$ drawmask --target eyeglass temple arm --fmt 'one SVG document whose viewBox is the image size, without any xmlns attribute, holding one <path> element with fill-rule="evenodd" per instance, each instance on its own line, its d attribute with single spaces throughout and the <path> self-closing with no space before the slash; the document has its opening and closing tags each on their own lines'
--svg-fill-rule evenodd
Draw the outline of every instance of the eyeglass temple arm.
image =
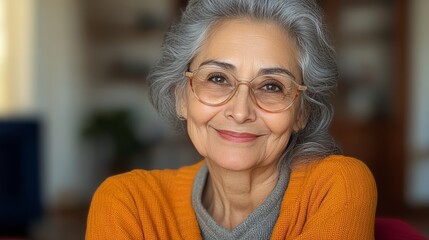
<svg viewBox="0 0 429 240">
<path fill-rule="evenodd" d="M 307 90 L 307 86 L 303 85 L 298 85 L 298 89 L 299 91 L 303 91 Z"/>
<path fill-rule="evenodd" d="M 188 71 L 186 71 L 185 74 L 185 76 L 189 78 L 192 77 L 193 77 L 193 73 Z"/>
</svg>

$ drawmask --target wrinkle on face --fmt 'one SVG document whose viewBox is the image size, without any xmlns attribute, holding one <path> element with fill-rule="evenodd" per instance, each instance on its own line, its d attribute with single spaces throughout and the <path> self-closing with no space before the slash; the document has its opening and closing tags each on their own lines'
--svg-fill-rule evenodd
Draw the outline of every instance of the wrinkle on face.
<svg viewBox="0 0 429 240">
<path fill-rule="evenodd" d="M 256 106 L 250 98 L 248 86 L 244 85 L 239 86 L 236 93 L 229 102 L 221 106 L 207 106 L 197 100 L 188 84 L 187 94 L 188 103 L 185 108 L 188 119 L 188 132 L 194 144 L 201 155 L 221 165 L 226 168 L 231 167 L 235 169 L 256 167 L 268 164 L 274 164 L 281 155 L 289 141 L 290 136 L 297 121 L 297 114 L 299 107 L 299 101 L 297 101 L 286 111 L 278 113 L 268 113 Z M 246 19 L 228 19 L 220 22 L 213 26 L 199 52 L 190 65 L 190 71 L 195 71 L 199 66 L 207 64 L 216 64 L 226 68 L 242 81 L 250 81 L 266 69 L 284 69 L 292 75 L 299 84 L 303 81 L 298 61 L 299 52 L 295 40 L 280 27 L 270 22 L 263 22 Z M 215 129 L 225 129 L 230 130 L 252 132 L 263 135 L 252 146 L 226 143 L 217 137 Z"/>
</svg>

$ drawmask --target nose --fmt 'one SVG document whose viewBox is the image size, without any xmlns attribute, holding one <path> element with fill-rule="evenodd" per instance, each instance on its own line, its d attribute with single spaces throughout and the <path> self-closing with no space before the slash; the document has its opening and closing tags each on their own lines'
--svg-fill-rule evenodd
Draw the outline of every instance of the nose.
<svg viewBox="0 0 429 240">
<path fill-rule="evenodd" d="M 237 89 L 234 95 L 227 104 L 225 112 L 225 117 L 232 119 L 238 123 L 253 122 L 256 118 L 256 114 L 255 109 L 257 106 L 253 103 L 252 98 L 250 94 L 250 86 L 247 84 L 240 84 Z"/>
</svg>

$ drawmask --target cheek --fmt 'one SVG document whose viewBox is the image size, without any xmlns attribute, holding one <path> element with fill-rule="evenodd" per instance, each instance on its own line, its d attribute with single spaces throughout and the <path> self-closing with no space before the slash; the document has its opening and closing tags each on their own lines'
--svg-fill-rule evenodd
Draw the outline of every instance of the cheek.
<svg viewBox="0 0 429 240">
<path fill-rule="evenodd" d="M 293 132 L 293 127 L 296 120 L 296 115 L 292 112 L 287 112 L 277 115 L 271 115 L 270 118 L 265 119 L 266 126 L 269 128 L 271 133 L 268 145 L 273 149 L 271 150 L 278 149 L 284 149 L 288 143 L 292 132 Z"/>
<path fill-rule="evenodd" d="M 293 130 L 293 127 L 295 123 L 296 119 L 296 114 L 292 111 L 286 111 L 286 112 L 269 116 L 268 118 L 265 118 L 265 122 L 268 127 L 273 135 L 278 136 L 282 136 L 286 134 L 290 134 Z"/>
<path fill-rule="evenodd" d="M 197 127 L 201 127 L 206 126 L 208 122 L 212 119 L 215 114 L 216 116 L 216 108 L 208 106 L 205 105 L 200 102 L 193 96 L 189 96 L 188 100 L 189 99 L 187 107 L 187 116 L 188 126 Z"/>
<path fill-rule="evenodd" d="M 209 144 L 207 143 L 208 139 L 208 127 L 211 120 L 217 113 L 216 108 L 210 107 L 203 104 L 194 98 L 190 97 L 187 108 L 187 128 L 188 134 L 196 149 L 201 155 L 205 156 L 208 148 L 207 148 Z"/>
</svg>

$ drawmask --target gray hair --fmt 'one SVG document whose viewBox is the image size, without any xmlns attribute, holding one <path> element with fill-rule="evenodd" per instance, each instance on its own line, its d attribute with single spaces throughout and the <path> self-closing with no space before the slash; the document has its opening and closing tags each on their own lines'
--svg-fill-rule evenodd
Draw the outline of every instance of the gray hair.
<svg viewBox="0 0 429 240">
<path fill-rule="evenodd" d="M 320 158 L 342 152 L 328 132 L 333 115 L 333 109 L 329 99 L 335 89 L 338 76 L 334 50 L 328 42 L 325 29 L 322 22 L 322 14 L 318 5 L 313 0 L 191 0 L 178 23 L 173 25 L 165 37 L 160 60 L 147 77 L 150 84 L 150 100 L 161 116 L 176 126 L 185 126 L 185 122 L 179 119 L 176 112 L 176 97 L 175 90 L 184 91 L 187 81 L 184 73 L 202 45 L 211 27 L 222 20 L 234 18 L 248 18 L 256 20 L 270 21 L 282 27 L 295 38 L 299 48 L 300 56 L 298 60 L 302 72 L 303 82 L 309 89 L 300 95 L 301 107 L 300 111 L 307 120 L 307 124 L 299 131 L 292 134 L 289 142 L 281 158 L 290 163 Z"/>
</svg>

